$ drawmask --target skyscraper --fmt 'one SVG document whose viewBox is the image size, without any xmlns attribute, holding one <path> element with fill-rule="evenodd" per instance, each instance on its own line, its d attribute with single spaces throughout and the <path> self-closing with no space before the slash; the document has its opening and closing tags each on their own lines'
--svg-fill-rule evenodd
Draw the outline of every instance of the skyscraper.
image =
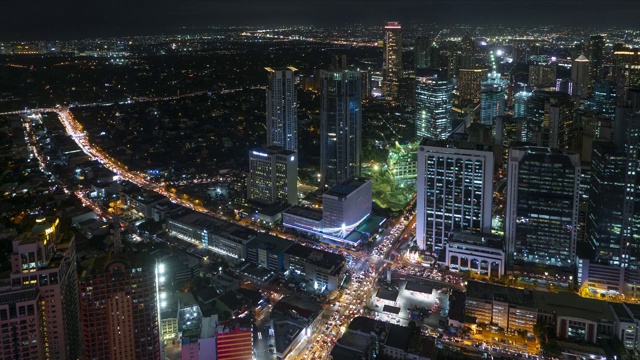
<svg viewBox="0 0 640 360">
<path fill-rule="evenodd" d="M 469 33 L 466 33 L 461 40 L 460 47 L 460 64 L 459 69 L 471 69 L 475 67 L 474 61 L 475 51 L 475 40 L 471 37 Z"/>
<path fill-rule="evenodd" d="M 605 42 L 603 35 L 591 35 L 589 41 L 588 47 L 589 55 L 588 57 L 591 62 L 590 73 L 591 71 L 590 82 L 592 84 L 597 81 L 601 80 L 602 76 Z"/>
<path fill-rule="evenodd" d="M 298 147 L 297 122 L 297 92 L 295 86 L 295 72 L 298 70 L 292 67 L 282 68 L 268 68 L 268 79 L 266 107 L 267 119 L 267 146 L 279 146 L 291 151 L 297 151 Z"/>
<path fill-rule="evenodd" d="M 431 64 L 432 40 L 428 38 L 423 37 L 419 37 L 415 39 L 414 52 L 414 61 L 415 69 L 425 69 L 431 67 Z"/>
<path fill-rule="evenodd" d="M 153 263 L 135 254 L 129 254 L 124 250 L 119 252 L 115 247 L 106 255 L 96 258 L 91 267 L 86 270 L 79 283 L 84 349 L 84 359 L 120 359 L 155 360 L 160 358 L 161 350 L 158 317 L 159 306 L 157 302 L 156 273 Z"/>
<path fill-rule="evenodd" d="M 434 253 L 439 251 L 452 230 L 464 230 L 489 233 L 491 229 L 491 221 L 494 163 L 494 154 L 491 147 L 469 143 L 451 142 L 434 142 L 424 138 L 418 149 L 418 159 L 416 227 L 417 243 L 420 249 Z"/>
<path fill-rule="evenodd" d="M 0 349 L 0 359 L 75 359 L 79 357 L 81 336 L 78 303 L 77 272 L 75 254 L 75 237 L 71 234 L 60 234 L 58 218 L 37 218 L 32 230 L 21 234 L 13 240 L 13 251 L 11 255 L 12 268 L 5 286 L 0 286 L 0 331 L 4 345 Z"/>
<path fill-rule="evenodd" d="M 250 162 L 249 173 L 249 177 L 247 182 L 248 200 L 264 204 L 287 203 L 293 205 L 297 205 L 297 184 L 298 162 L 297 153 L 275 146 L 271 146 L 264 149 L 259 148 L 250 151 L 249 156 Z"/>
<path fill-rule="evenodd" d="M 452 128 L 452 93 L 453 87 L 451 82 L 440 72 L 432 71 L 416 77 L 416 134 L 418 139 L 425 137 L 436 140 L 441 139 L 445 139 L 451 134 Z"/>
<path fill-rule="evenodd" d="M 402 30 L 400 22 L 390 21 L 386 23 L 384 30 L 384 48 L 383 71 L 384 92 L 386 97 L 392 99 L 397 100 L 397 95 L 399 82 L 403 75 L 402 56 Z"/>
<path fill-rule="evenodd" d="M 507 188 L 506 229 L 507 252 L 511 260 L 563 267 L 570 266 L 575 263 L 578 216 L 580 168 L 580 161 L 577 153 L 559 151 L 543 147 L 517 147 L 510 149 L 509 157 Z"/>
<path fill-rule="evenodd" d="M 626 187 L 625 181 L 627 170 L 627 157 L 624 149 L 611 142 L 594 142 L 592 146 L 591 171 L 589 199 L 589 213 L 587 221 L 587 238 L 596 251 L 596 262 L 619 266 L 627 266 L 625 254 L 622 253 L 623 246 L 621 237 Z"/>
<path fill-rule="evenodd" d="M 571 95 L 577 96 L 585 100 L 589 95 L 590 73 L 590 64 L 589 60 L 584 55 L 580 55 L 579 57 L 572 62 L 571 73 L 572 87 L 572 91 Z"/>
<path fill-rule="evenodd" d="M 491 72 L 486 81 L 481 82 L 481 106 L 480 123 L 484 125 L 492 125 L 494 117 L 504 115 L 505 111 L 505 91 L 507 82 L 501 78 L 500 74 L 495 72 Z"/>
<path fill-rule="evenodd" d="M 321 167 L 323 188 L 328 188 L 343 182 L 351 177 L 360 175 L 362 139 L 362 117 L 361 80 L 359 71 L 343 70 L 341 71 L 321 71 L 321 100 L 320 123 L 321 147 Z"/>
<path fill-rule="evenodd" d="M 616 86 L 615 82 L 609 81 L 599 81 L 594 84 L 593 95 L 593 108 L 599 113 L 611 119 L 615 119 L 616 96 L 617 98 Z"/>
</svg>

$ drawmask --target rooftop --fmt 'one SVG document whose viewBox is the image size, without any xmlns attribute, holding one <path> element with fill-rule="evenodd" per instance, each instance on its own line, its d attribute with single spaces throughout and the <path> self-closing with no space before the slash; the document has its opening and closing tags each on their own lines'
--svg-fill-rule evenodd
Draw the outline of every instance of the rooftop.
<svg viewBox="0 0 640 360">
<path fill-rule="evenodd" d="M 399 295 L 399 291 L 395 290 L 387 289 L 389 288 L 380 287 L 378 291 L 377 292 L 376 297 L 389 301 L 393 302 L 397 301 L 398 295 Z"/>
<path fill-rule="evenodd" d="M 320 250 L 295 243 L 284 252 L 287 254 L 308 260 L 308 262 L 320 267 L 329 268 L 337 267 L 344 263 L 345 259 L 342 255 Z"/>
<path fill-rule="evenodd" d="M 306 207 L 300 206 L 293 206 L 283 212 L 285 213 L 317 221 L 321 221 L 323 219 L 323 215 L 322 210 L 318 210 Z"/>
<path fill-rule="evenodd" d="M 496 300 L 508 302 L 512 304 L 533 308 L 535 307 L 533 292 L 526 289 L 520 289 L 485 283 L 474 281 L 468 281 L 467 286 L 467 297 L 476 298 L 486 300 Z"/>
<path fill-rule="evenodd" d="M 613 316 L 610 308 L 607 302 L 594 299 L 582 298 L 578 294 L 566 292 L 560 292 L 556 293 L 539 291 L 534 291 L 534 297 L 537 308 L 549 312 L 553 312 L 558 316 L 572 317 L 579 318 L 595 322 L 599 320 L 613 320 Z"/>
<path fill-rule="evenodd" d="M 270 253 L 275 254 L 279 254 L 283 252 L 291 246 L 295 242 L 275 236 L 265 233 L 261 233 L 252 240 L 247 244 L 247 248 L 256 248 L 262 250 L 266 250 Z"/>
<path fill-rule="evenodd" d="M 370 179 L 362 177 L 352 177 L 344 182 L 336 185 L 330 189 L 325 193 L 326 195 L 339 196 L 347 196 L 356 190 L 370 180 Z"/>
</svg>

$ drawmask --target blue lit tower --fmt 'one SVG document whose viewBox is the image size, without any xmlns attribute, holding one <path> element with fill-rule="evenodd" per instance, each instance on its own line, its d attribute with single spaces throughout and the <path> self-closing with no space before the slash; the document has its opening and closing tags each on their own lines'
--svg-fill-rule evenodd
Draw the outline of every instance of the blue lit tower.
<svg viewBox="0 0 640 360">
<path fill-rule="evenodd" d="M 532 93 L 525 90 L 517 93 L 514 97 L 514 118 L 522 118 L 527 116 L 527 102 Z"/>
<path fill-rule="evenodd" d="M 445 139 L 452 133 L 452 95 L 453 85 L 441 72 L 435 71 L 430 71 L 422 76 L 416 75 L 416 134 L 419 140 L 424 137 L 431 139 Z"/>
<path fill-rule="evenodd" d="M 267 67 L 268 75 L 267 98 L 266 102 L 267 124 L 267 146 L 278 146 L 290 151 L 298 151 L 297 118 L 297 94 L 295 86 L 295 72 L 298 70 L 292 67 L 280 68 L 271 68 Z"/>
<path fill-rule="evenodd" d="M 323 189 L 329 188 L 341 183 L 352 177 L 360 175 L 362 139 L 362 109 L 361 76 L 359 71 L 343 70 L 324 71 L 320 72 L 321 84 L 321 109 L 320 113 L 321 121 L 320 127 L 321 143 L 321 168 Z"/>
<path fill-rule="evenodd" d="M 501 78 L 499 73 L 490 72 L 486 81 L 481 82 L 481 106 L 480 123 L 484 125 L 492 125 L 494 117 L 504 115 L 505 111 L 505 90 L 507 82 Z"/>
</svg>

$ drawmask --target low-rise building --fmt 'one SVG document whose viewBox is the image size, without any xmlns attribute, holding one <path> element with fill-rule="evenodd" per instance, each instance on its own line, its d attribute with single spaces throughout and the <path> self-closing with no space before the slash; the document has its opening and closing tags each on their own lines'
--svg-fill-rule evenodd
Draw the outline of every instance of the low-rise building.
<svg viewBox="0 0 640 360">
<path fill-rule="evenodd" d="M 285 252 L 293 243 L 292 241 L 268 234 L 262 232 L 247 244 L 247 260 L 251 261 L 256 264 L 260 265 L 267 269 L 277 271 L 285 271 Z"/>
<path fill-rule="evenodd" d="M 344 279 L 346 269 L 345 265 L 346 259 L 341 255 L 328 252 L 308 247 L 295 243 L 285 251 L 285 266 L 289 271 L 293 271 L 303 276 L 311 283 L 313 288 L 318 290 L 323 289 L 330 292 L 337 289 Z"/>
<path fill-rule="evenodd" d="M 443 264 L 454 270 L 469 270 L 483 275 L 500 277 L 504 274 L 505 266 L 505 260 L 504 243 L 503 239 L 495 235 L 478 233 L 472 233 L 468 231 L 454 230 L 451 234 L 448 242 L 445 246 L 445 256 Z"/>
</svg>

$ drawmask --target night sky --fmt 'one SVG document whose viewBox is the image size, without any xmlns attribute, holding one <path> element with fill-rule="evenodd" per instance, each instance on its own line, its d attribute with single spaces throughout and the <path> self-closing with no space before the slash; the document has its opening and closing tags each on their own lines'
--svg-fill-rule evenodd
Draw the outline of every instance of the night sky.
<svg viewBox="0 0 640 360">
<path fill-rule="evenodd" d="M 381 24 L 385 20 L 399 20 L 405 23 L 433 23 L 447 25 L 458 23 L 474 24 L 523 24 L 589 26 L 603 26 L 614 25 L 639 27 L 640 1 L 558 0 L 553 1 L 505 0 L 501 1 L 471 0 L 405 0 L 399 1 L 363 0 L 322 1 L 308 0 L 286 1 L 263 0 L 139 1 L 92 1 L 25 0 L 21 1 L 0 1 L 0 40 L 30 40 L 77 39 L 100 36 L 135 35 L 165 33 L 175 33 L 180 27 L 199 28 L 208 26 L 247 25 L 338 25 L 348 23 Z"/>
</svg>

